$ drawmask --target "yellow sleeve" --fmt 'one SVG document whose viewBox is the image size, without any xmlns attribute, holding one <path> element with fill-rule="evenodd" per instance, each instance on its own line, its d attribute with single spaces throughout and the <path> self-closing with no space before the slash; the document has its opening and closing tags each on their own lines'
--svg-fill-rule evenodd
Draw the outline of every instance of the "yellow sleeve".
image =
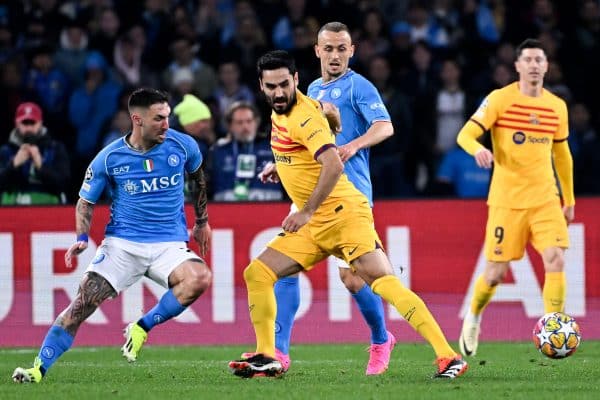
<svg viewBox="0 0 600 400">
<path fill-rule="evenodd" d="M 573 162 L 570 150 L 566 140 L 558 141 L 553 143 L 553 153 L 554 165 L 561 189 L 564 206 L 571 206 L 575 205 L 574 189 L 573 184 Z"/>
<path fill-rule="evenodd" d="M 470 118 L 460 131 L 457 137 L 457 141 L 458 145 L 464 149 L 468 153 L 473 156 L 476 152 L 485 147 L 477 140 L 485 131 L 482 125 Z"/>
</svg>

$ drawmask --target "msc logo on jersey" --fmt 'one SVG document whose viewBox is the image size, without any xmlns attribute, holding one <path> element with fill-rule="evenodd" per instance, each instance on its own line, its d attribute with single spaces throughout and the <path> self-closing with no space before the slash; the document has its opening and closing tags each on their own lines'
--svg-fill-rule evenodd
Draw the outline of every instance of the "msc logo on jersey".
<svg viewBox="0 0 600 400">
<path fill-rule="evenodd" d="M 513 134 L 513 142 L 516 144 L 520 145 L 524 143 L 526 139 L 526 135 L 521 131 L 518 131 Z"/>
<path fill-rule="evenodd" d="M 175 167 L 178 165 L 179 165 L 180 160 L 179 156 L 175 154 L 170 154 L 167 161 L 170 166 Z"/>
<path fill-rule="evenodd" d="M 172 187 L 179 185 L 182 180 L 182 173 L 177 173 L 171 176 L 156 177 L 151 179 L 140 179 L 138 183 L 132 180 L 128 180 L 123 184 L 123 188 L 128 194 L 133 195 L 140 193 L 144 193 L 155 192 Z"/>
<path fill-rule="evenodd" d="M 342 92 L 341 93 L 341 89 L 336 87 L 337 88 L 333 88 L 331 92 L 331 97 L 332 99 L 336 99 L 340 97 Z"/>
</svg>

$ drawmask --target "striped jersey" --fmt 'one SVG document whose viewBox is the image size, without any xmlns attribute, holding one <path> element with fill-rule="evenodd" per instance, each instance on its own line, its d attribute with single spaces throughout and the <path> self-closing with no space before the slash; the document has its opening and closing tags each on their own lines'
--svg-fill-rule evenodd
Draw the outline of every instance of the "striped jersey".
<svg viewBox="0 0 600 400">
<path fill-rule="evenodd" d="M 272 122 L 271 145 L 279 177 L 286 191 L 298 209 L 302 209 L 315 188 L 322 167 L 316 160 L 323 151 L 335 146 L 335 138 L 329 127 L 328 123 L 321 111 L 318 101 L 312 99 L 296 90 L 297 101 L 287 114 L 278 114 L 273 111 L 271 116 Z M 313 216 L 313 220 L 327 221 L 340 199 L 355 200 L 360 203 L 369 201 L 350 181 L 344 172 L 331 193 L 324 201 Z"/>
<path fill-rule="evenodd" d="M 564 101 L 544 88 L 540 97 L 526 96 L 520 92 L 517 82 L 491 92 L 470 119 L 486 130 L 491 129 L 494 160 L 494 167 L 488 199 L 488 204 L 498 206 L 519 209 L 534 207 L 545 203 L 560 195 L 552 163 L 552 150 L 553 142 L 566 140 L 568 135 L 568 125 L 567 108 Z"/>
</svg>

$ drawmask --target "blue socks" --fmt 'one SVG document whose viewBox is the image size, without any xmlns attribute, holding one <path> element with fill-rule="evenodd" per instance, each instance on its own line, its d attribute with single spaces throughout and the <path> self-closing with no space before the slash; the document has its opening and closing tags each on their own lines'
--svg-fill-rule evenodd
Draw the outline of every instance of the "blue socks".
<svg viewBox="0 0 600 400">
<path fill-rule="evenodd" d="M 39 368 L 44 376 L 46 372 L 59 357 L 71 347 L 74 337 L 59 326 L 53 325 L 49 330 L 43 342 L 38 355 L 42 363 L 41 368 Z"/>
<path fill-rule="evenodd" d="M 182 313 L 187 307 L 181 305 L 173 293 L 172 289 L 169 289 L 161 298 L 159 302 L 136 323 L 147 332 L 151 330 L 154 326 L 162 323 Z"/>
<path fill-rule="evenodd" d="M 384 315 L 384 310 L 381 298 L 372 291 L 369 285 L 365 284 L 358 292 L 352 295 L 354 298 L 363 317 L 371 329 L 371 342 L 374 344 L 380 344 L 385 343 L 388 339 Z"/>
<path fill-rule="evenodd" d="M 300 304 L 300 298 L 299 277 L 283 277 L 277 281 L 274 288 L 277 306 L 277 313 L 275 327 L 275 334 L 276 348 L 284 354 L 289 354 L 290 338 L 295 316 Z M 387 331 L 385 321 L 383 304 L 381 298 L 372 291 L 369 285 L 365 284 L 358 292 L 352 295 L 356 302 L 360 311 L 371 330 L 371 342 L 374 344 L 380 344 L 385 343 L 388 339 Z"/>
<path fill-rule="evenodd" d="M 277 313 L 275 325 L 275 342 L 276 348 L 284 354 L 289 354 L 289 348 L 292 328 L 294 323 L 294 319 L 300 303 L 300 299 L 299 276 L 281 278 L 276 282 L 274 288 L 277 307 Z"/>
</svg>

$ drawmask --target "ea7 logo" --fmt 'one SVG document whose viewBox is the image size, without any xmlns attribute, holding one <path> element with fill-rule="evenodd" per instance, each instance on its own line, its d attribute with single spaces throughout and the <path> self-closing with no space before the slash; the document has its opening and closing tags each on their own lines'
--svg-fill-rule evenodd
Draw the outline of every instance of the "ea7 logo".
<svg viewBox="0 0 600 400">
<path fill-rule="evenodd" d="M 142 186 L 142 193 L 152 192 L 178 185 L 181 181 L 182 173 L 178 173 L 171 176 L 156 177 L 149 181 L 145 179 L 141 179 L 140 182 Z"/>
</svg>

